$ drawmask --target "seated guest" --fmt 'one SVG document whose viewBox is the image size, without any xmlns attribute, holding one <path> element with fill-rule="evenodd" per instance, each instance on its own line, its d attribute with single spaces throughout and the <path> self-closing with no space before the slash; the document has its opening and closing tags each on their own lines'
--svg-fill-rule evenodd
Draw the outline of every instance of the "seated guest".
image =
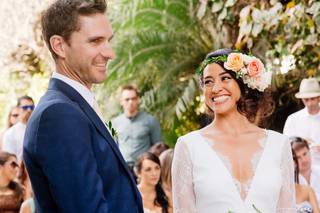
<svg viewBox="0 0 320 213">
<path fill-rule="evenodd" d="M 32 189 L 31 184 L 28 173 L 25 166 L 24 161 L 22 161 L 22 163 L 20 165 L 18 176 L 19 183 L 23 186 L 24 190 L 24 201 L 21 206 L 20 211 L 19 213 L 34 213 L 36 212 L 35 205 L 35 201 L 34 201 Z"/>
<path fill-rule="evenodd" d="M 320 168 L 317 167 L 312 164 L 310 151 L 308 143 L 306 140 L 300 137 L 290 137 L 291 145 L 292 148 L 296 156 L 299 168 L 299 183 L 302 185 L 306 185 L 311 186 L 314 191 L 315 191 L 318 202 L 319 204 L 320 194 Z"/>
<path fill-rule="evenodd" d="M 5 152 L 0 152 L 0 212 L 3 213 L 18 213 L 22 202 L 23 200 L 23 191 L 22 187 L 18 183 L 13 180 L 17 177 L 18 167 L 16 155 Z"/>
<path fill-rule="evenodd" d="M 173 149 L 168 149 L 161 153 L 159 157 L 161 165 L 161 174 L 162 186 L 168 198 L 168 200 L 171 207 L 172 205 L 172 178 L 171 171 L 173 156 Z"/>
<path fill-rule="evenodd" d="M 312 188 L 312 187 L 299 184 L 299 166 L 297 157 L 294 151 L 295 150 L 292 150 L 295 169 L 295 177 L 294 175 L 295 181 L 296 201 L 297 205 L 297 209 L 298 213 L 320 213 L 319 208 L 317 201 L 317 198 Z"/>
<path fill-rule="evenodd" d="M 18 120 L 19 114 L 19 108 L 17 107 L 12 107 L 9 112 L 7 118 L 7 123 L 6 127 L 0 134 L 0 149 L 2 149 L 2 144 L 3 138 L 5 131 L 14 125 L 20 120 Z"/>
<path fill-rule="evenodd" d="M 157 142 L 157 143 L 151 146 L 148 152 L 150 152 L 154 154 L 158 157 L 159 157 L 161 153 L 170 148 L 169 147 L 169 146 L 162 142 Z"/>
<path fill-rule="evenodd" d="M 19 213 L 36 213 L 35 204 L 34 200 L 32 197 L 26 200 L 22 203 L 21 208 Z"/>
<path fill-rule="evenodd" d="M 161 167 L 159 158 L 155 155 L 151 153 L 147 152 L 140 155 L 137 160 L 135 164 L 134 169 L 138 178 L 138 188 L 141 194 L 143 203 L 144 213 L 172 213 L 172 209 L 169 205 L 167 196 L 162 188 L 160 174 L 161 176 Z"/>
</svg>

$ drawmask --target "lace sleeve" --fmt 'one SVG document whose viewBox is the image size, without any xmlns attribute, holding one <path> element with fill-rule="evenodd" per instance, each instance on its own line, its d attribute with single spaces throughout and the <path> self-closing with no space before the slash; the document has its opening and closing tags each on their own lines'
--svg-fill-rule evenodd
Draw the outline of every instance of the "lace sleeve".
<svg viewBox="0 0 320 213">
<path fill-rule="evenodd" d="M 173 201 L 173 205 L 174 213 L 196 213 L 195 201 L 195 197 L 193 185 L 192 168 L 192 163 L 190 158 L 190 154 L 187 147 L 185 143 L 179 139 L 175 147 L 172 169 L 172 179 Z"/>
<path fill-rule="evenodd" d="M 294 168 L 292 155 L 291 148 L 289 142 L 290 141 L 286 141 L 283 147 L 282 154 L 281 166 L 282 184 L 280 195 L 277 206 L 277 213 L 295 213 L 297 212 L 296 208 L 295 195 L 295 191 L 294 172 Z"/>
</svg>

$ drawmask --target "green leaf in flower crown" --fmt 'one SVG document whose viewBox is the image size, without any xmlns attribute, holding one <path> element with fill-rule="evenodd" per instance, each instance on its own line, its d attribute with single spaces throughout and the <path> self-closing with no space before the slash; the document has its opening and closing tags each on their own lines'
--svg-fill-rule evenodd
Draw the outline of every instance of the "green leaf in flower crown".
<svg viewBox="0 0 320 213">
<path fill-rule="evenodd" d="M 226 62 L 227 60 L 227 56 L 225 55 L 221 55 L 223 56 L 211 57 L 207 58 L 204 60 L 196 71 L 196 74 L 201 75 L 203 71 L 208 64 L 210 64 L 218 62 Z"/>
</svg>

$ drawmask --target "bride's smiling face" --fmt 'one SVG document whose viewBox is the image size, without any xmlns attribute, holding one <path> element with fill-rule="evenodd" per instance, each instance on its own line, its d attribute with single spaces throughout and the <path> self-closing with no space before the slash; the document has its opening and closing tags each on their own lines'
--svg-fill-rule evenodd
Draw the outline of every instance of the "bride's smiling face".
<svg viewBox="0 0 320 213">
<path fill-rule="evenodd" d="M 233 110 L 237 110 L 237 103 L 241 96 L 241 92 L 238 84 L 234 78 L 225 70 L 217 63 L 213 63 L 208 65 L 203 72 L 203 90 L 205 98 L 205 104 L 216 114 L 224 114 Z"/>
</svg>

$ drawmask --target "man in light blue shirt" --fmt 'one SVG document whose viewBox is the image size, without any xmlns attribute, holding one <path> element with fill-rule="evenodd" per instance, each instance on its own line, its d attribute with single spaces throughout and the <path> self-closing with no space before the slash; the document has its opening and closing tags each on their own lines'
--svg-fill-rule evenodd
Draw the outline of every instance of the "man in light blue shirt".
<svg viewBox="0 0 320 213">
<path fill-rule="evenodd" d="M 120 150 L 125 160 L 130 168 L 132 168 L 138 156 L 144 152 L 148 151 L 151 146 L 158 142 L 162 142 L 161 134 L 160 125 L 155 117 L 145 112 L 139 111 L 138 108 L 140 99 L 139 94 L 137 90 L 134 86 L 128 85 L 122 88 L 121 93 L 121 103 L 124 112 L 112 120 L 113 126 L 116 130 L 118 134 L 118 139 Z"/>
</svg>

